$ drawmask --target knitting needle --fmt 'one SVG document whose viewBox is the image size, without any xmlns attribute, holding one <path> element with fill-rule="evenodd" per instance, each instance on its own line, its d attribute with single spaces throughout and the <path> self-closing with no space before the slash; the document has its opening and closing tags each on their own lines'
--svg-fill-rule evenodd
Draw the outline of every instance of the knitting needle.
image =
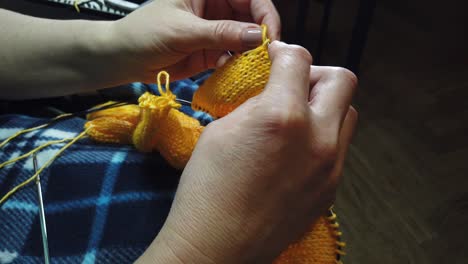
<svg viewBox="0 0 468 264">
<path fill-rule="evenodd" d="M 38 175 L 36 179 L 36 183 L 38 196 L 39 204 L 39 214 L 41 229 L 43 247 L 44 255 L 44 262 L 45 264 L 49 264 L 50 263 L 49 252 L 48 243 L 47 232 L 45 214 L 43 201 L 41 184 L 40 179 L 40 175 Z M 37 161 L 36 154 L 33 154 L 33 162 L 34 170 L 36 173 L 38 168 L 37 164 Z"/>
<path fill-rule="evenodd" d="M 183 99 L 177 98 L 175 100 L 183 105 L 190 106 L 191 106 L 191 102 Z"/>
</svg>

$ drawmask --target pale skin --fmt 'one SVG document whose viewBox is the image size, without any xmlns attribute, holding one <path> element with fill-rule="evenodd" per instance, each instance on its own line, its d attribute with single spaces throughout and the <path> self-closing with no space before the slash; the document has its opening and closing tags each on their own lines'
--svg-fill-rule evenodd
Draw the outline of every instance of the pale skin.
<svg viewBox="0 0 468 264">
<path fill-rule="evenodd" d="M 229 115 L 210 124 L 203 133 L 187 166 L 183 172 L 173 205 L 164 226 L 137 263 L 271 263 L 287 245 L 302 235 L 310 225 L 334 200 L 336 189 L 341 177 L 345 156 L 355 128 L 357 114 L 350 104 L 357 84 L 356 77 L 343 68 L 310 66 L 313 58 L 304 48 L 279 42 L 280 20 L 272 3 L 268 0 L 159 0 L 116 22 L 58 21 L 34 18 L 0 10 L 0 59 L 0 97 L 4 99 L 19 99 L 66 95 L 134 81 L 153 82 L 155 74 L 162 69 L 168 70 L 175 79 L 186 77 L 224 62 L 226 50 L 243 51 L 262 42 L 257 24 L 266 24 L 269 29 L 269 36 L 273 41 L 269 48 L 272 65 L 271 76 L 264 91 L 244 104 Z"/>
</svg>

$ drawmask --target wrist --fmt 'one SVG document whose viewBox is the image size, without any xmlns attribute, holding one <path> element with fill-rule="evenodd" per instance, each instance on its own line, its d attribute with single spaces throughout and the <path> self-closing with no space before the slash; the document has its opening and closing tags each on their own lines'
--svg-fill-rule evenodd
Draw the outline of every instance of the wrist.
<svg viewBox="0 0 468 264">
<path fill-rule="evenodd" d="M 111 21 L 82 21 L 79 26 L 84 30 L 76 30 L 76 35 L 72 37 L 77 40 L 75 54 L 77 66 L 83 73 L 84 78 L 89 81 L 90 86 L 95 87 L 97 86 L 102 88 L 112 86 L 138 81 L 137 70 L 128 62 L 128 53 L 126 52 L 121 39 L 115 29 L 115 22 Z"/>
<path fill-rule="evenodd" d="M 199 250 L 193 243 L 192 241 L 187 240 L 171 230 L 167 230 L 167 228 L 163 228 L 155 239 L 141 257 L 135 262 L 138 264 L 164 264 L 168 263 L 173 264 L 196 263 L 205 263 L 210 264 L 216 262 L 204 253 Z"/>
<path fill-rule="evenodd" d="M 256 232 L 252 232 L 248 224 L 242 226 L 250 231 L 244 230 L 237 224 L 228 217 L 222 217 L 218 219 L 202 217 L 193 218 L 185 213 L 183 217 L 173 218 L 170 215 L 163 228 L 145 254 L 146 262 L 141 263 L 221 263 L 229 264 L 240 263 L 271 263 L 276 255 L 274 252 L 281 250 L 270 246 L 266 243 L 262 243 L 262 231 Z M 221 224 L 210 225 L 211 220 Z M 154 262 L 147 262 L 148 259 Z"/>
</svg>

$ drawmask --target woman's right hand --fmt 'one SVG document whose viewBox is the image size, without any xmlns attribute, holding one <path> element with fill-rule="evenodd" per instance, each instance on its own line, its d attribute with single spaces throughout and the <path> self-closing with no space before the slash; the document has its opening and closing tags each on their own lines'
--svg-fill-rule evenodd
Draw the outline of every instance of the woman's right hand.
<svg viewBox="0 0 468 264">
<path fill-rule="evenodd" d="M 356 112 L 350 105 L 357 83 L 355 75 L 342 68 L 310 66 L 312 62 L 311 55 L 303 48 L 275 41 L 269 47 L 272 66 L 270 79 L 264 91 L 244 104 L 229 115 L 210 124 L 203 133 L 189 162 L 183 173 L 171 211 L 161 232 L 140 260 L 159 263 L 271 263 L 289 244 L 302 235 L 318 216 L 324 213 L 334 200 L 336 188 L 341 176 L 345 155 L 351 140 L 357 118 Z"/>
</svg>

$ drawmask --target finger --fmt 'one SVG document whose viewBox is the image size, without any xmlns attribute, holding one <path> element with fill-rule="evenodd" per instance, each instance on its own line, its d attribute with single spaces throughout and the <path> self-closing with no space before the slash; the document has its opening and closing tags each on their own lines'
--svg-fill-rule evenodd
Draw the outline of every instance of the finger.
<svg viewBox="0 0 468 264">
<path fill-rule="evenodd" d="M 254 20 L 250 14 L 248 14 L 236 13 L 238 12 L 234 13 L 233 18 L 234 20 L 244 22 L 249 22 L 254 23 Z"/>
<path fill-rule="evenodd" d="M 262 44 L 262 29 L 257 24 L 227 20 L 201 20 L 198 34 L 194 34 L 196 39 L 191 40 L 193 44 L 192 48 L 193 50 L 200 49 L 213 49 L 224 50 L 243 51 L 249 49 L 255 48 Z"/>
<path fill-rule="evenodd" d="M 357 77 L 351 72 L 343 68 L 333 67 L 311 66 L 310 75 L 311 90 L 309 96 L 309 104 L 312 111 L 317 122 L 323 121 L 328 125 L 340 126 L 343 122 L 343 120 L 348 111 L 350 105 L 357 86 Z"/>
<path fill-rule="evenodd" d="M 309 52 L 305 49 L 299 46 L 286 44 L 275 40 L 269 47 L 269 53 L 272 63 L 269 80 L 262 95 L 264 95 L 274 99 L 280 103 L 291 99 L 293 100 L 288 102 L 307 102 L 309 89 L 309 79 L 310 65 L 312 62 L 312 58 Z"/>
<path fill-rule="evenodd" d="M 357 111 L 353 107 L 349 107 L 348 111 L 344 120 L 340 133 L 338 141 L 338 150 L 337 159 L 334 167 L 332 171 L 331 178 L 335 183 L 338 183 L 342 175 L 344 164 L 348 150 L 354 134 L 357 122 L 358 116 Z"/>
<path fill-rule="evenodd" d="M 251 16 L 257 24 L 264 24 L 268 26 L 268 36 L 272 41 L 280 39 L 281 26 L 280 17 L 272 1 L 268 0 L 228 0 L 233 9 L 238 12 L 243 14 L 247 14 Z"/>
<path fill-rule="evenodd" d="M 227 1 L 222 1 L 217 0 L 213 1 L 190 1 L 193 2 L 201 2 L 204 10 L 204 13 L 202 17 L 211 20 L 233 19 L 233 14 L 234 13 L 230 5 Z"/>
</svg>

